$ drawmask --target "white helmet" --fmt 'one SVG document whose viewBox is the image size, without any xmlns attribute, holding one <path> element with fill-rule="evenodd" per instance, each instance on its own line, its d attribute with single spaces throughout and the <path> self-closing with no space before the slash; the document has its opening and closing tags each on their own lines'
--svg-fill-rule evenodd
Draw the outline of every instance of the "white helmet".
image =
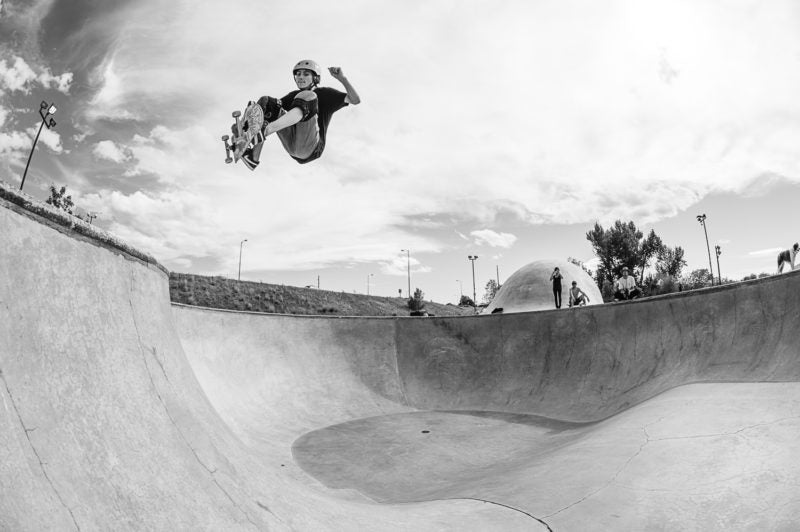
<svg viewBox="0 0 800 532">
<path fill-rule="evenodd" d="M 293 74 L 301 69 L 305 69 L 310 71 L 315 75 L 312 77 L 314 84 L 319 84 L 321 77 L 321 70 L 319 66 L 315 61 L 311 60 L 301 60 L 296 64 L 292 70 Z"/>
</svg>

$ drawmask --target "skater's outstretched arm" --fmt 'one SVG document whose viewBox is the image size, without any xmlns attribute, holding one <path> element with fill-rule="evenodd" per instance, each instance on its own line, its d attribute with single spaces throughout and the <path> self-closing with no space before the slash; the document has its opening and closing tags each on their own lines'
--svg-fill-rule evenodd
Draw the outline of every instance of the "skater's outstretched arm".
<svg viewBox="0 0 800 532">
<path fill-rule="evenodd" d="M 347 94 L 345 101 L 352 105 L 357 105 L 361 102 L 359 95 L 344 74 L 341 67 L 329 67 L 329 72 L 333 78 L 339 81 L 345 87 Z"/>
</svg>

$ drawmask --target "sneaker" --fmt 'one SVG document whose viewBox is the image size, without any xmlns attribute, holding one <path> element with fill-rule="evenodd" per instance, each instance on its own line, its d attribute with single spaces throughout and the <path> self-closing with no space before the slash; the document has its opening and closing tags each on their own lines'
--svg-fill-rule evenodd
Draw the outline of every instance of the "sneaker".
<svg viewBox="0 0 800 532">
<path fill-rule="evenodd" d="M 255 161 L 253 158 L 253 152 L 252 148 L 248 148 L 243 154 L 241 159 L 247 168 L 249 168 L 252 172 L 259 165 L 259 161 Z"/>
</svg>

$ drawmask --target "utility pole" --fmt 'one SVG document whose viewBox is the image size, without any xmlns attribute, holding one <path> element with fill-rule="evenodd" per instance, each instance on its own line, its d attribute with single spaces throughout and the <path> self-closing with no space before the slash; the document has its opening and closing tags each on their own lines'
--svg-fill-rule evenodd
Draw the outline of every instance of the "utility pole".
<svg viewBox="0 0 800 532">
<path fill-rule="evenodd" d="M 247 239 L 245 239 L 240 242 L 239 267 L 238 272 L 238 279 L 240 282 L 241 278 L 241 272 L 242 252 L 242 247 L 244 242 L 247 242 Z"/>
<path fill-rule="evenodd" d="M 468 258 L 471 262 L 472 266 L 473 290 L 473 302 L 475 307 L 477 311 L 476 283 L 475 282 L 475 268 L 474 263 L 479 257 L 476 255 L 469 255 Z"/>
<path fill-rule="evenodd" d="M 409 299 L 411 298 L 411 294 L 410 289 L 411 291 L 410 272 L 410 250 L 408 249 L 402 249 L 401 252 L 406 252 L 407 254 L 407 268 L 408 286 L 408 290 L 407 294 Z"/>
<path fill-rule="evenodd" d="M 50 129 L 56 126 L 56 122 L 52 117 L 55 113 L 57 109 L 55 105 L 42 101 L 40 105 L 39 113 L 42 119 L 42 122 L 35 137 L 26 165 L 19 189 L 22 190 L 30 163 L 39 137 L 43 127 L 45 125 Z"/>
<path fill-rule="evenodd" d="M 713 269 L 709 243 L 708 238 L 706 226 L 706 214 L 704 214 L 695 216 L 703 227 L 706 241 L 708 254 L 709 264 L 709 269 L 711 280 L 711 284 L 714 285 Z"/>
<path fill-rule="evenodd" d="M 721 285 L 721 272 L 719 264 L 719 257 L 721 254 L 721 249 L 720 245 L 715 245 L 716 258 L 717 262 L 718 282 L 719 285 Z"/>
</svg>

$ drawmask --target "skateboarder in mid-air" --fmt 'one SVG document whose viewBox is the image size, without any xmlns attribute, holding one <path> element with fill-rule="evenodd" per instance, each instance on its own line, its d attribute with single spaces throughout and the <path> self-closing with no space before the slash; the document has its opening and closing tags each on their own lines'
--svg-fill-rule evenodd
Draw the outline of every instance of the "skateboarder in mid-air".
<svg viewBox="0 0 800 532">
<path fill-rule="evenodd" d="M 275 132 L 288 154 L 299 163 L 304 164 L 319 158 L 325 147 L 327 129 L 333 114 L 349 104 L 356 105 L 360 103 L 360 98 L 340 67 L 329 67 L 328 72 L 345 87 L 347 93 L 328 87 L 320 87 L 321 70 L 318 64 L 311 60 L 302 60 L 293 67 L 294 80 L 298 88 L 279 99 L 263 95 L 257 102 L 264 114 L 264 126 L 254 137 L 251 144 L 242 152 L 242 159 L 247 167 L 254 171 L 259 162 L 264 139 Z"/>
</svg>

